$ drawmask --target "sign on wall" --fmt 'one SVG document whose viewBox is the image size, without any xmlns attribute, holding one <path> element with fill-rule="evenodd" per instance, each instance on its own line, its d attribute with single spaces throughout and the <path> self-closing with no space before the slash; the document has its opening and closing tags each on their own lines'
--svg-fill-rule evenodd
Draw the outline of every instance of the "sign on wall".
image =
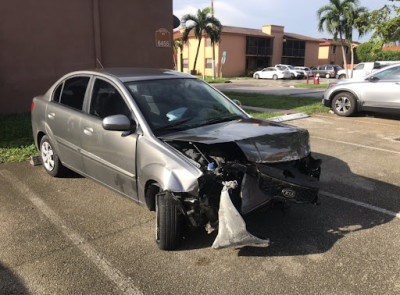
<svg viewBox="0 0 400 295">
<path fill-rule="evenodd" d="M 171 47 L 171 37 L 170 32 L 166 29 L 164 28 L 160 28 L 160 29 L 156 31 L 156 47 L 163 47 L 167 48 Z"/>
</svg>

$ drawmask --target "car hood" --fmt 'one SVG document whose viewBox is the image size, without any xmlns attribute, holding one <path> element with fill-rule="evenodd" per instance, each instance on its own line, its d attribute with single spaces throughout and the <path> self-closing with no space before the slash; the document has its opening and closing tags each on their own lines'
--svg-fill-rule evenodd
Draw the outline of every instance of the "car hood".
<svg viewBox="0 0 400 295">
<path fill-rule="evenodd" d="M 199 127 L 167 134 L 159 138 L 165 141 L 181 141 L 208 144 L 218 144 L 228 142 L 233 142 L 237 144 L 244 154 L 248 161 L 258 163 L 270 163 L 297 160 L 307 156 L 310 152 L 309 139 L 309 135 L 307 130 L 294 127 L 275 122 L 251 118 L 238 121 L 233 121 Z"/>
</svg>

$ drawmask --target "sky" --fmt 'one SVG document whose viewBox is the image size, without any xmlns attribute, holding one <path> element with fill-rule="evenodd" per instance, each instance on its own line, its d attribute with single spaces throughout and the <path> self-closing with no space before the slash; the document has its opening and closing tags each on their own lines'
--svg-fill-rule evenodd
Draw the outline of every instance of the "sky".
<svg viewBox="0 0 400 295">
<path fill-rule="evenodd" d="M 214 15 L 221 21 L 222 25 L 248 28 L 259 29 L 264 25 L 277 25 L 284 26 L 284 31 L 288 33 L 294 33 L 316 38 L 333 38 L 326 32 L 319 32 L 318 27 L 317 10 L 321 7 L 329 4 L 329 0 L 214 0 Z M 211 6 L 211 0 L 173 0 L 173 11 L 174 15 L 181 19 L 183 15 L 190 13 L 194 14 L 200 9 Z M 394 4 L 388 0 L 360 0 L 359 4 L 370 10 L 378 9 L 382 7 L 386 4 Z M 370 34 L 359 39 L 357 33 L 353 33 L 353 41 L 362 42 L 368 41 Z"/>
</svg>

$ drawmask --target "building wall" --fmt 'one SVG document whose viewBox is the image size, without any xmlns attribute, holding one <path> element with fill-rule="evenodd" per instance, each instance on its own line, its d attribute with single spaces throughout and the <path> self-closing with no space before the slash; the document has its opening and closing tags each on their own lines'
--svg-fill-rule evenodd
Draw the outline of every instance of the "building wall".
<svg viewBox="0 0 400 295">
<path fill-rule="evenodd" d="M 315 42 L 306 42 L 305 53 L 304 66 L 310 67 L 318 65 L 319 59 L 318 54 L 319 56 L 319 43 Z"/>
<path fill-rule="evenodd" d="M 155 46 L 155 31 L 161 28 L 165 28 L 172 33 L 172 1 L 155 0 L 151 6 L 139 0 L 61 0 L 57 1 L 51 0 L 16 0 L 14 1 L 1 1 L 0 9 L 0 113 L 24 112 L 29 111 L 32 97 L 43 93 L 57 79 L 62 75 L 73 70 L 99 67 L 100 63 L 105 67 L 130 66 L 173 68 L 172 48 L 160 48 Z"/>
<path fill-rule="evenodd" d="M 318 56 L 318 63 L 319 65 L 328 64 L 336 64 L 342 67 L 344 67 L 344 61 L 342 51 L 342 49 L 340 45 L 336 45 L 336 50 L 334 54 L 333 51 L 333 46 L 335 45 L 326 45 L 324 46 L 320 46 Z M 350 50 L 348 50 L 348 52 L 346 56 L 347 63 L 351 62 L 350 61 Z M 346 47 L 344 47 L 344 50 L 346 50 Z"/>
<path fill-rule="evenodd" d="M 273 54 L 271 60 L 271 66 L 275 66 L 277 64 L 281 64 L 282 62 L 283 43 L 284 35 L 284 27 L 282 26 L 268 25 L 262 27 L 262 31 L 267 34 L 269 35 L 273 35 L 274 36 L 273 47 Z"/>
<path fill-rule="evenodd" d="M 224 34 L 222 40 L 220 44 L 220 48 L 218 57 L 218 61 L 221 61 L 222 55 L 225 50 L 226 52 L 226 62 L 222 66 L 222 77 L 228 77 L 241 76 L 245 74 L 246 69 L 246 36 L 237 34 Z"/>
</svg>

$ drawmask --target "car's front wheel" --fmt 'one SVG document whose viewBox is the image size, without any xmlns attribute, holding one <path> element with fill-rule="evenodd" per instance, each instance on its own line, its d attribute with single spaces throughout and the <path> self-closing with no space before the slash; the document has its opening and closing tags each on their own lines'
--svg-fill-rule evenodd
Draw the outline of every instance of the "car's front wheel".
<svg viewBox="0 0 400 295">
<path fill-rule="evenodd" d="M 257 73 L 254 77 L 256 78 L 254 79 L 259 79 L 260 78 L 258 74 Z"/>
<path fill-rule="evenodd" d="M 333 98 L 332 103 L 332 108 L 335 113 L 340 116 L 350 116 L 355 113 L 356 107 L 356 100 L 352 94 L 345 92 L 343 92 L 338 94 Z"/>
<path fill-rule="evenodd" d="M 328 72 L 325 77 L 328 79 L 330 78 L 330 74 Z"/>
<path fill-rule="evenodd" d="M 277 80 L 278 78 L 279 77 L 275 74 L 274 76 L 273 74 L 273 80 Z"/>
<path fill-rule="evenodd" d="M 167 191 L 165 191 L 156 195 L 156 240 L 158 247 L 162 250 L 174 250 L 178 245 L 180 237 L 181 223 L 181 214 L 173 197 L 171 193 Z"/>
<path fill-rule="evenodd" d="M 40 151 L 42 162 L 44 168 L 48 174 L 54 177 L 58 177 L 63 175 L 64 174 L 66 169 L 62 164 L 56 152 L 52 143 L 47 135 L 43 136 L 40 142 Z"/>
<path fill-rule="evenodd" d="M 346 74 L 342 74 L 340 75 L 339 75 L 338 79 L 346 79 Z"/>
</svg>

